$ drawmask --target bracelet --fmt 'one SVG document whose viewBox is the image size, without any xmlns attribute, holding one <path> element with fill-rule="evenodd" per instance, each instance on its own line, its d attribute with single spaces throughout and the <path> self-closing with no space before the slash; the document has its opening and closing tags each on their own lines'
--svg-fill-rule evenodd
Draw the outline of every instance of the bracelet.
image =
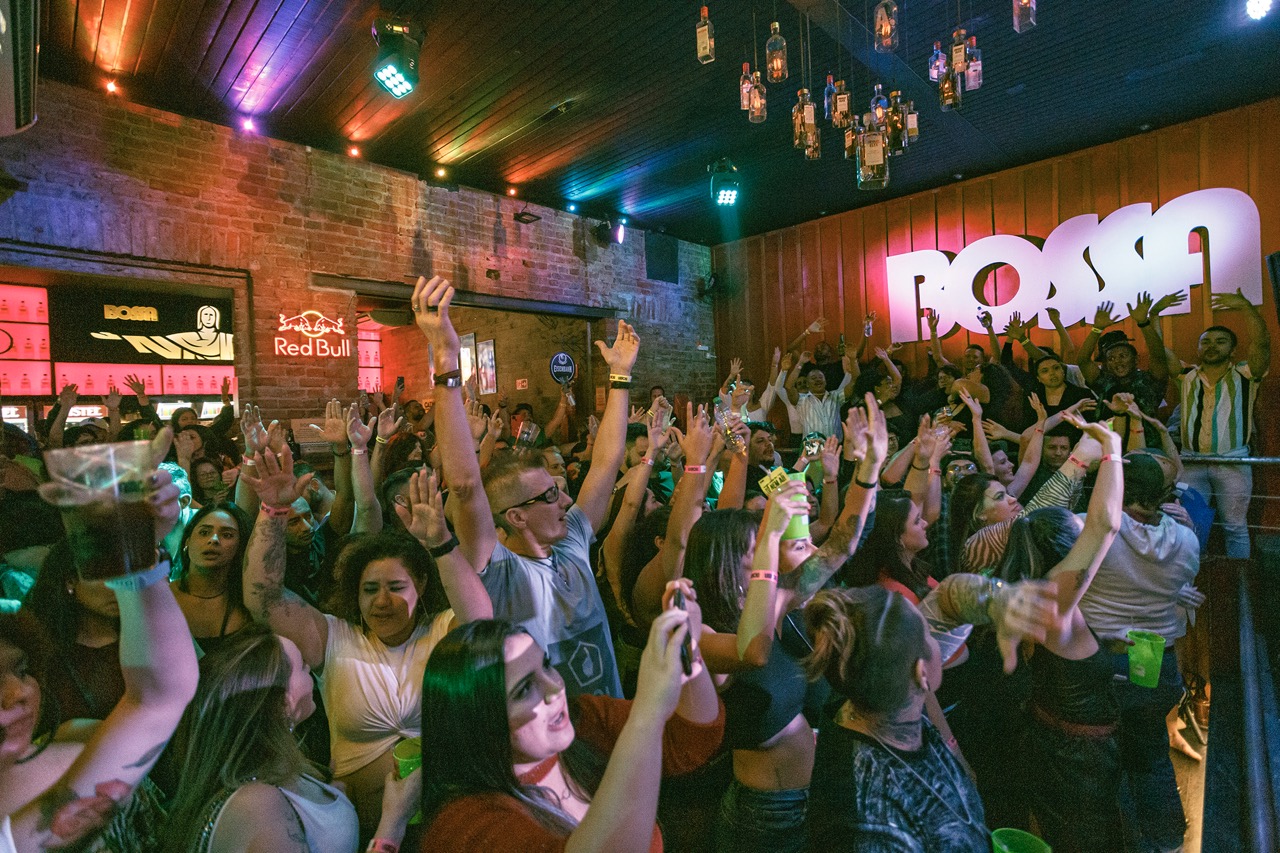
<svg viewBox="0 0 1280 853">
<path fill-rule="evenodd" d="M 928 468 L 928 475 L 941 475 L 943 471 L 939 468 Z"/>
<path fill-rule="evenodd" d="M 1044 433 L 1045 431 L 1043 427 L 1037 427 L 1035 430 L 1036 433 Z"/>
<path fill-rule="evenodd" d="M 749 573 L 749 581 L 763 580 L 775 584 L 778 582 L 778 572 L 769 570 L 754 570 Z"/>
<path fill-rule="evenodd" d="M 256 464 L 251 457 L 246 456 L 242 459 L 241 466 L 256 467 Z"/>
<path fill-rule="evenodd" d="M 641 458 L 641 464 L 652 466 L 655 464 L 655 460 L 648 456 L 646 456 Z"/>
<path fill-rule="evenodd" d="M 434 548 L 427 548 L 428 552 L 433 559 L 438 559 L 448 554 L 458 547 L 460 544 L 455 532 L 449 540 Z"/>
<path fill-rule="evenodd" d="M 611 383 L 613 382 L 626 383 L 630 384 L 632 381 L 632 376 L 627 374 L 620 374 L 610 373 L 609 379 Z"/>
<path fill-rule="evenodd" d="M 694 465 L 686 464 L 684 467 L 684 472 L 690 474 L 705 474 L 707 470 L 707 466 L 705 464 L 699 465 Z"/>
<path fill-rule="evenodd" d="M 372 838 L 366 848 L 366 853 L 399 853 L 400 845 L 388 839 L 380 838 Z"/>
<path fill-rule="evenodd" d="M 291 505 L 277 506 L 268 505 L 264 501 L 260 506 L 261 511 L 266 514 L 269 518 L 284 518 L 288 516 L 291 510 Z"/>
<path fill-rule="evenodd" d="M 462 372 L 460 368 L 436 374 L 435 379 L 437 383 L 445 382 L 445 381 L 456 378 L 461 378 Z"/>
<path fill-rule="evenodd" d="M 855 474 L 854 482 L 856 485 L 866 490 L 871 490 L 877 488 L 877 483 L 873 482 L 869 483 L 859 480 Z"/>
<path fill-rule="evenodd" d="M 366 455 L 368 452 L 367 448 L 360 448 L 352 447 L 349 452 L 356 455 Z"/>
<path fill-rule="evenodd" d="M 924 467 L 916 466 L 913 461 L 910 467 L 914 470 L 929 470 L 927 465 Z"/>
<path fill-rule="evenodd" d="M 171 557 L 164 548 L 158 548 L 155 566 L 143 572 L 134 574 L 127 574 L 114 578 L 108 579 L 104 582 L 107 587 L 115 591 L 130 591 L 137 592 L 163 580 L 168 580 L 171 570 Z"/>
<path fill-rule="evenodd" d="M 1147 320 L 1146 322 L 1136 322 L 1137 327 L 1141 328 L 1145 328 L 1151 325 L 1151 321 Z"/>
<path fill-rule="evenodd" d="M 828 479 L 824 478 L 822 482 L 825 485 L 834 485 L 838 483 L 838 479 Z"/>
<path fill-rule="evenodd" d="M 1105 327 L 1099 327 L 1095 325 L 1091 330 L 1094 333 L 1101 335 L 1105 333 Z"/>
<path fill-rule="evenodd" d="M 1088 466 L 1076 457 L 1074 455 L 1070 455 L 1068 461 L 1075 464 L 1082 470 L 1088 471 Z"/>
<path fill-rule="evenodd" d="M 610 384 L 610 389 L 615 389 L 628 390 L 632 387 L 632 383 L 628 380 L 626 381 L 611 379 Z"/>
<path fill-rule="evenodd" d="M 375 436 L 375 440 L 377 444 L 387 444 L 389 440 L 381 436 Z"/>
<path fill-rule="evenodd" d="M 1106 454 L 1101 458 L 1100 463 L 1112 462 L 1112 461 L 1123 464 L 1124 460 L 1122 456 L 1117 456 L 1110 454 Z"/>
</svg>

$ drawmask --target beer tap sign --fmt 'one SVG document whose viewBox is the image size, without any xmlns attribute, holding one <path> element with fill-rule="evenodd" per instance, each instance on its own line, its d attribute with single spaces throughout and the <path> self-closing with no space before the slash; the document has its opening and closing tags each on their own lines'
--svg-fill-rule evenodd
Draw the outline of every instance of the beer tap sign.
<svg viewBox="0 0 1280 853">
<path fill-rule="evenodd" d="M 554 354 L 550 359 L 549 368 L 551 377 L 563 387 L 568 403 L 571 407 L 576 405 L 571 390 L 571 384 L 576 374 L 576 364 L 572 356 L 562 351 Z"/>
<path fill-rule="evenodd" d="M 1111 301 L 1118 307 L 1135 302 L 1140 291 L 1149 291 L 1155 299 L 1205 283 L 1213 293 L 1234 293 L 1239 289 L 1255 306 L 1262 303 L 1260 217 L 1255 202 L 1248 194 L 1230 188 L 1210 188 L 1175 197 L 1153 213 L 1150 203 L 1125 205 L 1100 220 L 1096 214 L 1078 215 L 1059 224 L 1039 246 L 1028 237 L 1001 234 L 978 239 L 953 256 L 938 250 L 923 250 L 887 257 L 886 274 L 892 341 L 907 342 L 928 339 L 923 309 L 931 308 L 940 314 L 939 335 L 949 334 L 957 325 L 977 333 L 985 332 L 977 316 L 990 311 L 994 327 L 1001 330 L 1016 311 L 1028 322 L 1035 316 L 1043 330 L 1053 328 L 1046 309 L 1057 308 L 1066 327 L 1091 317 L 1100 301 Z M 1004 264 L 1012 268 L 1018 276 L 1017 292 L 998 305 L 987 305 L 979 296 L 990 272 Z M 1172 307 L 1165 314 L 1189 313 L 1189 304 Z M 1189 237 L 1198 233 L 1199 251 L 1189 251 Z"/>
</svg>

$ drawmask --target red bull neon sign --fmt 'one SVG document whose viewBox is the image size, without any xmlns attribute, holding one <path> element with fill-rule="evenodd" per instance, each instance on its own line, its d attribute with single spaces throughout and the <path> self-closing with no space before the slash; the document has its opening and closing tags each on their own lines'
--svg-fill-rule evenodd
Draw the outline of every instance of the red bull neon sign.
<svg viewBox="0 0 1280 853">
<path fill-rule="evenodd" d="M 274 339 L 274 354 L 295 357 L 328 358 L 347 358 L 352 356 L 352 341 L 347 337 L 343 318 L 334 320 L 315 310 L 308 310 L 292 316 L 279 313 L 278 332 L 297 332 L 305 337 L 302 342 L 290 342 L 287 338 L 277 335 Z M 327 340 L 326 335 L 341 335 L 340 340 Z"/>
</svg>

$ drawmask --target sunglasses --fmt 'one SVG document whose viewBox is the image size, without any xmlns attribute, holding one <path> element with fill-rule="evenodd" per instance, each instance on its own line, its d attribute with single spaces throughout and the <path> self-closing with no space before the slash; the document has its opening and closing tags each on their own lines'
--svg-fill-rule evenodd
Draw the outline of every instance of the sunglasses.
<svg viewBox="0 0 1280 853">
<path fill-rule="evenodd" d="M 511 509 L 521 508 L 527 506 L 540 502 L 548 504 L 554 504 L 559 500 L 560 492 L 559 486 L 554 484 L 545 491 L 527 500 L 509 507 L 498 513 L 499 516 Z"/>
</svg>

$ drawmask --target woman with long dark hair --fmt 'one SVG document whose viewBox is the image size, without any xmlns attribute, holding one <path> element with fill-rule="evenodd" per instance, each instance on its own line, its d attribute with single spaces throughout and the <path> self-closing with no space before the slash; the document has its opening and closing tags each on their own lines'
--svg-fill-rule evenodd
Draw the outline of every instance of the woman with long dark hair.
<svg viewBox="0 0 1280 853">
<path fill-rule="evenodd" d="M 187 619 L 192 634 L 204 652 L 211 652 L 227 637 L 247 625 L 251 620 L 243 600 L 242 577 L 250 525 L 242 509 L 233 503 L 225 502 L 206 505 L 196 512 L 187 523 L 180 542 L 181 569 L 174 583 L 175 595 Z"/>
<path fill-rule="evenodd" d="M 511 851 L 585 849 L 625 853 L 662 850 L 662 837 L 655 820 L 661 776 L 692 772 L 716 752 L 723 732 L 723 711 L 697 649 L 701 613 L 688 581 L 670 583 L 662 612 L 653 623 L 643 656 L 634 701 L 585 694 L 569 701 L 562 679 L 543 650 L 525 631 L 499 620 L 478 620 L 455 629 L 440 642 L 427 665 L 423 681 L 422 755 L 424 836 L 422 851 Z M 691 675 L 682 673 L 682 646 L 691 641 Z M 686 598 L 686 610 L 671 605 L 677 584 Z"/>
</svg>

